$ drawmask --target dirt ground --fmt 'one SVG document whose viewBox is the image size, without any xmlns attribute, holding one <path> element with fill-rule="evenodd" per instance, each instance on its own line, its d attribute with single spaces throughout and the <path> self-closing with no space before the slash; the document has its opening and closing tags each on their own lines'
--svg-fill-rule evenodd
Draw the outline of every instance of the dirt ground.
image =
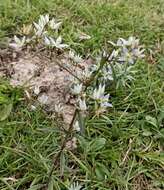
<svg viewBox="0 0 164 190">
<path fill-rule="evenodd" d="M 33 97 L 35 100 L 35 106 L 37 101 L 40 105 L 44 107 L 47 111 L 52 113 L 59 112 L 62 117 L 65 124 L 70 124 L 75 110 L 75 100 L 73 96 L 70 92 L 70 88 L 72 84 L 73 78 L 71 73 L 76 73 L 76 71 L 81 72 L 83 68 L 88 67 L 91 61 L 89 60 L 85 60 L 77 66 L 73 65 L 69 59 L 67 54 L 63 53 L 59 55 L 53 55 L 53 59 L 49 59 L 49 55 L 44 52 L 40 53 L 22 52 L 15 52 L 5 49 L 0 51 L 0 77 L 5 77 L 9 78 L 10 84 L 13 86 L 19 86 L 24 87 L 26 94 L 28 98 Z"/>
</svg>

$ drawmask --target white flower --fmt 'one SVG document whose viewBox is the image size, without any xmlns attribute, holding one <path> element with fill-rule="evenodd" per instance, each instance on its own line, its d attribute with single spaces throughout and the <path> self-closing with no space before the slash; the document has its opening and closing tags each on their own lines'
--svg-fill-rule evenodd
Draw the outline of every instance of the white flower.
<svg viewBox="0 0 164 190">
<path fill-rule="evenodd" d="M 62 39 L 60 35 L 56 40 L 55 47 L 59 49 L 67 48 L 69 46 L 66 44 L 62 44 Z"/>
<path fill-rule="evenodd" d="M 100 100 L 102 101 L 100 102 L 108 102 L 109 96 L 111 95 L 108 94 L 106 95 L 101 96 Z"/>
<path fill-rule="evenodd" d="M 103 49 L 102 57 L 105 58 L 109 57 L 109 54 L 104 50 Z"/>
<path fill-rule="evenodd" d="M 133 55 L 129 50 L 128 48 L 124 47 L 122 47 L 122 49 L 120 57 L 118 58 L 119 62 L 124 62 L 122 63 L 127 62 L 130 64 L 134 64 L 135 59 Z"/>
<path fill-rule="evenodd" d="M 122 38 L 119 38 L 116 45 L 119 46 L 127 46 L 128 45 L 128 41 Z"/>
<path fill-rule="evenodd" d="M 82 186 L 77 183 L 73 183 L 68 189 L 69 190 L 81 190 Z"/>
<path fill-rule="evenodd" d="M 73 88 L 71 90 L 73 94 L 77 95 L 81 93 L 83 85 L 82 86 L 82 82 L 81 84 L 75 84 Z"/>
<path fill-rule="evenodd" d="M 117 46 L 121 47 L 120 48 L 120 54 L 122 54 L 118 57 L 118 61 L 123 62 L 123 63 L 126 62 L 130 64 L 134 64 L 138 57 L 139 58 L 143 58 L 144 56 L 143 51 L 144 53 L 144 49 L 141 49 L 141 46 L 139 46 L 139 39 L 136 39 L 136 38 L 132 36 L 127 39 L 129 40 L 126 40 L 122 38 L 120 38 L 117 42 Z"/>
<path fill-rule="evenodd" d="M 63 106 L 60 104 L 55 104 L 55 112 L 58 113 L 62 113 L 63 111 Z"/>
<path fill-rule="evenodd" d="M 110 95 L 108 94 L 103 96 L 102 96 L 100 100 L 100 107 L 102 108 L 113 107 L 111 103 L 108 102 L 109 100 Z"/>
<path fill-rule="evenodd" d="M 35 35 L 40 37 L 41 36 L 44 34 L 45 34 L 46 31 L 44 31 L 46 25 L 48 24 L 49 20 L 49 15 L 44 15 L 46 16 L 40 15 L 40 17 L 38 23 L 34 22 L 35 30 Z"/>
<path fill-rule="evenodd" d="M 102 87 L 101 83 L 98 88 L 99 89 L 94 89 L 93 94 L 93 99 L 97 100 L 102 99 L 100 98 L 104 96 L 105 86 L 104 84 Z"/>
<path fill-rule="evenodd" d="M 134 48 L 138 47 L 139 43 L 139 39 L 134 38 L 136 37 L 131 36 L 127 39 L 129 40 L 122 39 L 124 38 L 119 38 L 117 42 L 117 46 L 131 46 L 129 47 Z"/>
<path fill-rule="evenodd" d="M 9 46 L 14 49 L 18 51 L 20 51 L 25 44 L 26 42 L 26 38 L 24 35 L 23 38 L 18 38 L 15 34 L 14 39 L 14 43 L 10 43 Z"/>
<path fill-rule="evenodd" d="M 62 44 L 62 39 L 60 35 L 56 40 L 51 37 L 45 37 L 44 39 L 45 45 L 52 46 L 52 47 L 56 47 L 57 49 L 61 49 L 66 48 L 69 46 L 66 44 Z"/>
<path fill-rule="evenodd" d="M 74 61 L 76 63 L 81 63 L 83 60 L 81 56 L 77 54 L 75 54 L 75 52 L 70 50 L 68 56 L 68 57 Z"/>
<path fill-rule="evenodd" d="M 76 70 L 75 73 L 76 71 L 76 76 L 83 81 L 84 79 L 84 81 L 89 79 L 94 71 L 95 70 L 91 67 L 87 67 L 87 66 L 82 70 Z"/>
<path fill-rule="evenodd" d="M 106 108 L 111 107 L 112 109 L 113 105 L 111 103 L 107 102 L 102 102 L 100 105 L 101 108 Z"/>
<path fill-rule="evenodd" d="M 102 97 L 100 103 L 101 101 L 100 107 L 104 107 L 105 108 L 109 107 L 113 107 L 111 103 L 107 102 L 109 101 L 109 96 L 111 95 L 108 94 Z"/>
<path fill-rule="evenodd" d="M 111 103 L 106 102 L 102 102 L 96 111 L 96 115 L 99 115 L 107 111 L 107 108 L 112 108 L 113 107 Z"/>
<path fill-rule="evenodd" d="M 51 44 L 51 42 L 49 38 L 45 36 L 44 41 L 45 45 L 50 46 Z"/>
<path fill-rule="evenodd" d="M 49 21 L 49 15 L 47 13 L 44 17 L 44 21 L 46 25 Z"/>
<path fill-rule="evenodd" d="M 144 58 L 145 57 L 144 52 L 146 50 L 142 49 L 140 50 L 138 47 L 137 49 L 133 49 L 132 51 L 133 55 L 137 58 Z"/>
<path fill-rule="evenodd" d="M 76 121 L 73 126 L 74 130 L 78 132 L 80 131 L 80 128 L 79 123 L 80 122 Z"/>
<path fill-rule="evenodd" d="M 81 111 L 86 111 L 87 109 L 87 108 L 86 104 L 85 99 L 79 99 L 79 107 Z"/>
<path fill-rule="evenodd" d="M 35 30 L 34 28 L 35 32 L 35 35 L 41 37 L 39 36 L 43 36 L 42 35 L 44 32 L 43 33 L 44 29 L 45 26 L 44 25 L 40 25 L 34 22 Z"/>
<path fill-rule="evenodd" d="M 47 104 L 48 100 L 48 96 L 44 94 L 42 94 L 42 95 L 38 97 L 38 101 L 42 104 Z"/>
<path fill-rule="evenodd" d="M 99 107 L 95 108 L 97 109 L 95 110 L 97 115 L 99 115 L 105 112 L 106 112 L 107 108 L 111 108 L 114 106 L 112 104 L 108 102 L 109 100 L 109 94 L 106 95 L 102 97 L 101 98 L 99 101 Z"/>
<path fill-rule="evenodd" d="M 139 39 L 134 38 L 136 37 L 131 36 L 130 38 L 129 36 L 128 42 L 127 42 L 129 46 L 131 46 L 132 49 L 138 47 L 139 43 Z"/>
<path fill-rule="evenodd" d="M 49 23 L 50 28 L 54 30 L 58 30 L 62 23 L 63 22 L 59 22 L 57 23 L 53 17 L 52 21 L 51 19 Z"/>
<path fill-rule="evenodd" d="M 35 86 L 34 90 L 34 94 L 38 95 L 40 92 L 40 87 L 39 86 Z"/>
<path fill-rule="evenodd" d="M 102 69 L 102 73 L 104 80 L 114 81 L 113 80 L 113 73 L 111 67 L 112 66 L 109 66 L 105 67 Z"/>
<path fill-rule="evenodd" d="M 97 115 L 98 114 L 105 112 L 108 107 L 112 107 L 112 104 L 108 102 L 109 100 L 109 96 L 110 96 L 109 94 L 105 95 L 104 96 L 105 89 L 105 85 L 101 86 L 103 85 L 100 84 L 98 89 L 95 89 L 93 93 L 93 99 L 97 100 L 99 102 L 97 102 L 99 106 L 99 107 L 96 108 Z"/>
<path fill-rule="evenodd" d="M 32 105 L 31 106 L 31 110 L 34 111 L 36 110 L 36 106 Z"/>
<path fill-rule="evenodd" d="M 93 70 L 89 67 L 84 67 L 86 68 L 82 71 L 82 75 L 81 75 L 84 80 L 87 79 L 89 79 L 91 76 L 93 72 Z"/>
<path fill-rule="evenodd" d="M 74 59 L 75 53 L 74 51 L 70 50 L 68 56 L 70 59 Z"/>
<path fill-rule="evenodd" d="M 48 24 L 49 20 L 49 15 L 47 13 L 44 17 L 44 15 L 40 15 L 40 17 L 38 23 L 40 26 L 46 26 L 44 25 Z"/>
<path fill-rule="evenodd" d="M 98 63 L 93 65 L 90 67 L 90 72 L 92 73 L 98 70 L 100 66 L 100 64 Z"/>
<path fill-rule="evenodd" d="M 24 35 L 22 39 L 18 38 L 15 34 L 14 39 L 15 43 L 20 46 L 22 47 L 25 43 L 26 39 L 26 37 Z"/>
</svg>

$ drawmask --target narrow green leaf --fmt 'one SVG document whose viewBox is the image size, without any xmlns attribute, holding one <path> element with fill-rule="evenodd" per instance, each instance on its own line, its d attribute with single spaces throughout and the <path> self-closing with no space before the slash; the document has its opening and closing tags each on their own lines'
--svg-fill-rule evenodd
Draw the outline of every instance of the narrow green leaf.
<svg viewBox="0 0 164 190">
<path fill-rule="evenodd" d="M 92 152 L 95 152 L 101 149 L 105 146 L 106 140 L 105 138 L 96 138 L 98 139 L 94 139 L 90 144 L 89 150 Z"/>
<path fill-rule="evenodd" d="M 13 106 L 11 102 L 10 104 L 4 105 L 3 104 L 3 108 L 0 112 L 0 121 L 2 121 L 6 119 L 10 114 L 12 109 L 12 105 Z"/>
<path fill-rule="evenodd" d="M 146 121 L 152 125 L 156 127 L 158 127 L 157 121 L 156 118 L 152 117 L 148 115 L 146 117 Z"/>
</svg>

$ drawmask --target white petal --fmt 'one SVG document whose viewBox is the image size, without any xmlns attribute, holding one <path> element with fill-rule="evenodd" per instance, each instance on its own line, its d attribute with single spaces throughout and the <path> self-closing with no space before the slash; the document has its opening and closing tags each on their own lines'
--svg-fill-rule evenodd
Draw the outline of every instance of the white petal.
<svg viewBox="0 0 164 190">
<path fill-rule="evenodd" d="M 44 41 L 46 45 L 50 45 L 51 44 L 50 40 L 46 37 L 45 36 Z"/>
<path fill-rule="evenodd" d="M 34 22 L 34 25 L 37 30 L 40 30 L 40 28 L 39 24 L 38 24 Z"/>
<path fill-rule="evenodd" d="M 48 100 L 48 96 L 47 96 L 44 94 L 42 94 L 42 95 L 38 97 L 38 101 L 42 104 L 46 104 Z"/>
<path fill-rule="evenodd" d="M 49 15 L 47 15 L 49 14 L 45 15 L 45 19 L 46 25 L 49 21 Z"/>
<path fill-rule="evenodd" d="M 50 42 L 52 46 L 56 46 L 56 41 L 51 37 L 49 37 Z"/>
<path fill-rule="evenodd" d="M 36 106 L 32 105 L 31 106 L 31 110 L 34 111 L 36 110 Z"/>
<path fill-rule="evenodd" d="M 21 44 L 21 40 L 15 35 L 14 36 L 14 40 L 17 44 Z"/>
<path fill-rule="evenodd" d="M 56 43 L 57 45 L 61 44 L 62 40 L 61 36 L 60 36 L 56 39 Z"/>
<path fill-rule="evenodd" d="M 56 47 L 59 49 L 67 48 L 70 47 L 66 44 L 58 44 L 60 45 L 56 44 Z"/>
<path fill-rule="evenodd" d="M 80 98 L 79 100 L 79 107 L 81 111 L 83 111 L 87 110 L 87 108 L 86 104 L 85 99 L 81 100 Z"/>
<path fill-rule="evenodd" d="M 34 90 L 34 94 L 38 95 L 40 93 L 40 89 L 39 86 L 35 86 Z"/>
<path fill-rule="evenodd" d="M 80 129 L 79 122 L 77 120 L 73 126 L 74 130 L 78 132 L 80 131 Z"/>
</svg>

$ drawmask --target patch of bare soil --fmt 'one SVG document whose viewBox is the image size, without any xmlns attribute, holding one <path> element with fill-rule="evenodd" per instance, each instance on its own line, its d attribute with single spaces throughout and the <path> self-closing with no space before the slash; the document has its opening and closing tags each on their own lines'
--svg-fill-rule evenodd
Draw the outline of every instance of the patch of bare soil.
<svg viewBox="0 0 164 190">
<path fill-rule="evenodd" d="M 10 74 L 12 71 L 11 67 L 10 69 L 10 64 L 8 64 L 17 59 L 17 54 L 13 52 L 8 49 L 0 49 L 0 77 L 3 77 L 10 76 Z"/>
<path fill-rule="evenodd" d="M 72 84 L 71 80 L 72 74 L 62 67 L 58 66 L 60 65 L 65 66 L 69 69 L 78 70 L 82 68 L 75 66 L 71 65 L 73 64 L 69 61 L 67 54 L 63 54 L 59 56 L 53 56 L 53 61 L 42 55 L 41 53 L 36 55 L 32 55 L 29 53 L 23 53 L 20 55 L 16 55 L 13 53 L 6 51 L 6 53 L 1 53 L 0 72 L 0 76 L 5 76 L 9 77 L 10 82 L 12 86 L 18 86 L 25 87 L 26 91 L 49 112 L 54 113 L 58 110 L 63 118 L 65 124 L 70 124 L 75 110 L 74 98 L 71 94 L 69 89 Z M 87 67 L 87 60 L 80 64 Z M 63 109 L 60 108 L 63 107 Z"/>
</svg>

